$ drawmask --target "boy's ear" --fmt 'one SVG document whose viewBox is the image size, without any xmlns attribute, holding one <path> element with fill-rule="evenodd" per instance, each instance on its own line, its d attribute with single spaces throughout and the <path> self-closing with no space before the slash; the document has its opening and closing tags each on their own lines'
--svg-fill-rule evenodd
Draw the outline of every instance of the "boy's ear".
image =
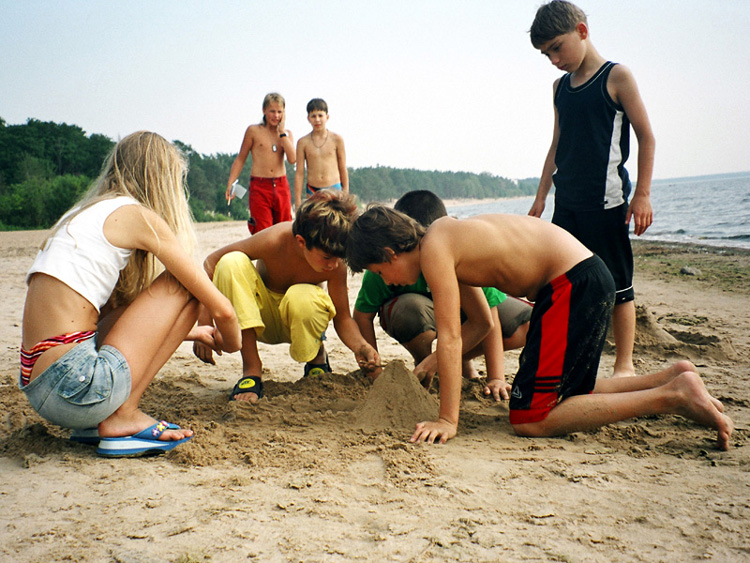
<svg viewBox="0 0 750 563">
<path fill-rule="evenodd" d="M 388 256 L 389 257 L 388 262 L 391 262 L 398 258 L 398 254 L 392 249 L 389 247 L 384 247 L 384 251 Z"/>
<path fill-rule="evenodd" d="M 588 35 L 588 29 L 586 23 L 582 22 L 579 22 L 576 26 L 576 31 L 578 32 L 580 39 L 584 40 L 587 39 Z"/>
<path fill-rule="evenodd" d="M 299 244 L 300 248 L 306 248 L 306 242 L 304 238 L 301 235 L 297 234 L 295 236 L 298 246 Z"/>
</svg>

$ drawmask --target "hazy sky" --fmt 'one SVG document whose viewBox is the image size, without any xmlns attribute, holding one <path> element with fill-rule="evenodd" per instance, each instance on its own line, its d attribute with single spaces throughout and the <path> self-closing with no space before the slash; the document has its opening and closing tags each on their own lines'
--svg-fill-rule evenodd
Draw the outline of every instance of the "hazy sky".
<svg viewBox="0 0 750 563">
<path fill-rule="evenodd" d="M 275 90 L 287 99 L 287 125 L 296 139 L 310 131 L 304 106 L 311 97 L 324 97 L 330 106 L 329 128 L 345 138 L 349 167 L 381 165 L 421 169 L 485 172 L 513 178 L 539 176 L 552 134 L 552 81 L 561 74 L 529 43 L 528 30 L 539 2 L 526 0 L 273 1 L 261 0 L 100 1 L 0 0 L 0 116 L 9 124 L 22 124 L 29 118 L 79 125 L 88 133 L 102 133 L 114 139 L 144 128 L 184 142 L 203 154 L 237 153 L 246 127 L 260 120 L 262 97 Z M 635 75 L 657 138 L 655 179 L 750 170 L 750 48 L 750 0 L 582 0 L 579 4 L 588 15 L 592 41 L 603 57 L 628 65 Z M 628 163 L 632 175 L 636 177 L 635 152 Z"/>
</svg>

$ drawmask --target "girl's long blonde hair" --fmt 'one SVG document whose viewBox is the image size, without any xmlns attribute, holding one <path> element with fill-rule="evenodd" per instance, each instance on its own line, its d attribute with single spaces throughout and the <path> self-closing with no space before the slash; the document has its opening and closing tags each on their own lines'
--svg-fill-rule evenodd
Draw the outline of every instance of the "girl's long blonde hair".
<svg viewBox="0 0 750 563">
<path fill-rule="evenodd" d="M 62 228 L 78 213 L 100 201 L 120 196 L 129 196 L 164 219 L 187 252 L 192 255 L 196 240 L 186 187 L 187 160 L 178 148 L 156 133 L 145 131 L 138 131 L 127 136 L 117 143 L 105 161 L 102 171 L 78 205 L 78 209 L 55 228 Z M 164 269 L 151 253 L 137 249 L 132 254 L 128 263 L 121 273 L 110 302 L 114 306 L 126 305 L 151 284 L 155 277 Z"/>
</svg>

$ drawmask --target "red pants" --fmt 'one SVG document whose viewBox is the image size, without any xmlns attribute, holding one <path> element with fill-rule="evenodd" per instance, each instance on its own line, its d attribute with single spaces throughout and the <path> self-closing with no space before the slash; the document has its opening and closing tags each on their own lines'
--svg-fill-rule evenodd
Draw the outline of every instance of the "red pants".
<svg viewBox="0 0 750 563">
<path fill-rule="evenodd" d="M 290 188 L 286 176 L 274 178 L 263 178 L 250 176 L 249 207 L 251 218 L 248 222 L 248 229 L 254 234 L 277 223 L 292 220 Z"/>
</svg>

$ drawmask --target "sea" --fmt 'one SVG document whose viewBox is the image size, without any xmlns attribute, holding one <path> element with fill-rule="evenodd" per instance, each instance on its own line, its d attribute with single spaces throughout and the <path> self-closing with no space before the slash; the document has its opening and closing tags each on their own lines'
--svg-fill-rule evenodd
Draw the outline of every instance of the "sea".
<svg viewBox="0 0 750 563">
<path fill-rule="evenodd" d="M 672 242 L 750 249 L 750 172 L 663 180 L 655 180 L 652 184 L 651 196 L 654 213 L 654 221 L 650 228 L 640 237 L 633 236 L 631 220 L 631 238 Z M 532 196 L 446 206 L 449 215 L 461 218 L 487 213 L 527 214 L 533 202 Z M 554 194 L 550 193 L 542 219 L 551 220 L 554 204 Z"/>
</svg>

